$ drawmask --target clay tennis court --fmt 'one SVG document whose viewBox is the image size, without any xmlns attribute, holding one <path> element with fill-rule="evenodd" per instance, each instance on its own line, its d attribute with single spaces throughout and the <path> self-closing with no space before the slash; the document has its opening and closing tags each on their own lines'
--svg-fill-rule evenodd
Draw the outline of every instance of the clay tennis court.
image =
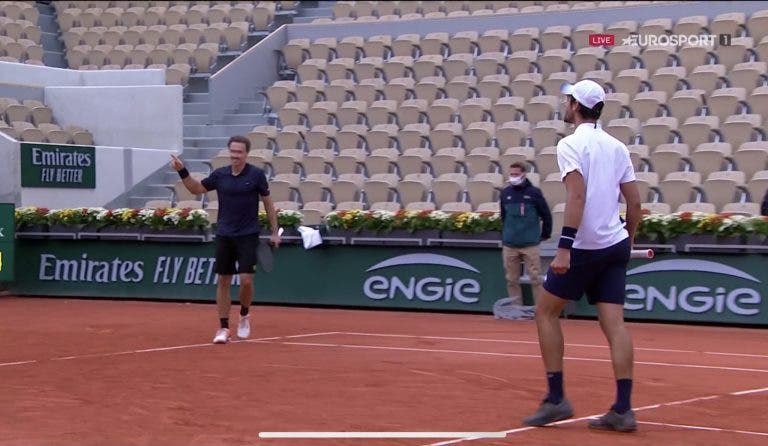
<svg viewBox="0 0 768 446">
<path fill-rule="evenodd" d="M 765 330 L 639 323 L 630 325 L 636 348 L 634 405 L 640 425 L 636 435 L 588 431 L 585 418 L 603 413 L 613 401 L 614 390 L 608 349 L 595 321 L 564 320 L 566 340 L 566 393 L 574 405 L 576 417 L 552 428 L 523 428 L 519 420 L 534 411 L 546 391 L 534 322 L 493 320 L 492 316 L 270 307 L 254 307 L 251 340 L 223 345 L 209 344 L 217 324 L 213 305 L 95 300 L 20 298 L 0 296 L 0 444 L 5 445 L 308 445 L 564 445 L 730 444 L 763 445 L 768 441 L 765 411 L 768 395 L 768 337 Z M 323 439 L 259 439 L 259 431 L 507 431 L 505 439 Z"/>
</svg>

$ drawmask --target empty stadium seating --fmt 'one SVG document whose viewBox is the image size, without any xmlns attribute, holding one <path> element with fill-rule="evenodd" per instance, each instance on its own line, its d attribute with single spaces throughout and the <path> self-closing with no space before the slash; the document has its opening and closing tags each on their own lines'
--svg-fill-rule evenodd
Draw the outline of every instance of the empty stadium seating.
<svg viewBox="0 0 768 446">
<path fill-rule="evenodd" d="M 69 2 L 54 2 L 70 68 L 86 70 L 159 68 L 166 70 L 167 83 L 185 85 L 191 73 L 210 73 L 220 53 L 224 51 L 239 51 L 243 49 L 250 33 L 271 30 L 279 2 L 237 3 L 221 2 Z M 282 8 L 292 6 L 292 2 L 280 2 Z"/>
<path fill-rule="evenodd" d="M 11 62 L 19 62 L 39 65 L 43 65 L 43 49 L 41 45 L 41 30 L 37 24 L 39 13 L 33 3 L 17 1 L 4 1 L 0 7 L 0 61 Z"/>
<path fill-rule="evenodd" d="M 264 90 L 271 125 L 258 125 L 248 135 L 255 147 L 248 160 L 267 169 L 280 201 L 303 212 L 308 221 L 317 222 L 329 209 L 358 208 L 473 210 L 494 208 L 507 166 L 514 161 L 527 162 L 531 169 L 529 177 L 541 186 L 553 209 L 565 200 L 556 157 L 556 143 L 573 130 L 562 122 L 559 85 L 583 78 L 594 79 L 608 92 L 601 127 L 628 146 L 645 204 L 655 210 L 673 212 L 684 208 L 749 213 L 764 193 L 768 168 L 768 144 L 764 129 L 768 106 L 768 30 L 768 11 L 635 20 L 631 16 L 602 23 L 579 23 L 566 18 L 569 11 L 630 6 L 627 2 L 403 1 L 397 2 L 339 1 L 333 5 L 333 18 L 319 18 L 314 23 L 331 23 L 343 30 L 343 23 L 427 19 L 497 14 L 563 13 L 560 23 L 514 29 L 464 30 L 452 32 L 419 32 L 365 37 L 353 35 L 291 39 L 281 48 L 278 72 L 291 73 Z M 211 72 L 220 53 L 241 50 L 251 32 L 270 30 L 277 11 L 291 2 L 63 2 L 55 3 L 69 67 L 77 69 L 166 69 L 168 83 L 185 84 L 192 74 Z M 21 5 L 0 17 L 0 55 L 36 63 L 42 59 L 35 13 Z M 25 104 L 9 104 L 1 111 L 0 130 L 25 140 L 75 141 L 67 130 L 56 128 L 43 110 L 34 111 Z M 658 45 L 590 46 L 589 34 L 615 34 L 617 43 L 635 31 L 646 35 L 716 33 L 732 33 L 731 45 L 669 47 Z M 226 155 L 211 159 L 213 168 L 227 164 Z"/>
<path fill-rule="evenodd" d="M 0 131 L 17 140 L 28 142 L 44 142 L 66 144 L 92 145 L 94 143 L 92 134 L 86 130 L 75 126 L 61 127 L 54 122 L 53 111 L 41 102 L 34 100 L 24 100 L 20 101 L 14 98 L 0 98 Z"/>
<path fill-rule="evenodd" d="M 302 122 L 309 128 L 332 121 L 341 131 L 347 124 L 356 126 L 354 136 L 333 148 L 336 156 L 352 162 L 343 168 L 367 175 L 394 175 L 377 194 L 374 201 L 398 200 L 406 208 L 410 201 L 430 200 L 438 208 L 452 201 L 439 198 L 434 182 L 417 185 L 405 176 L 425 172 L 435 176 L 459 172 L 468 178 L 451 185 L 465 191 L 457 201 L 471 203 L 474 209 L 497 198 L 494 193 L 481 192 L 478 175 L 501 173 L 512 159 L 530 162 L 553 206 L 565 200 L 558 177 L 554 145 L 572 130 L 561 122 L 558 86 L 581 75 L 604 84 L 608 93 L 602 124 L 605 130 L 630 146 L 635 169 L 655 176 L 641 176 L 643 199 L 662 200 L 673 211 L 685 203 L 706 202 L 720 212 L 727 203 L 760 199 L 747 191 L 750 178 L 766 168 L 763 100 L 768 83 L 753 47 L 764 36 L 755 28 L 766 14 L 756 13 L 752 22 L 735 15 L 685 17 L 675 21 L 665 19 L 523 29 L 374 36 L 367 39 L 352 36 L 336 39 L 295 39 L 284 46 L 282 64 L 297 73 L 297 81 L 279 81 L 267 92 L 273 109 L 280 109 L 278 127 Z M 728 47 L 717 45 L 704 51 L 699 47 L 628 46 L 590 47 L 585 41 L 590 32 L 664 34 L 675 29 L 691 33 L 713 25 L 734 32 L 740 26 L 759 37 L 740 36 Z M 449 7 L 442 1 L 425 9 L 422 3 L 338 2 L 333 12 L 339 21 L 413 19 L 436 12 L 451 14 L 450 8 L 468 13 L 485 9 L 456 2 Z M 312 120 L 307 110 L 312 109 L 316 92 L 326 92 L 342 80 L 348 94 L 332 97 L 336 103 Z M 315 82 L 307 104 L 292 104 L 292 94 L 308 82 Z M 505 2 L 483 5 L 492 10 L 510 6 Z M 336 164 L 334 158 L 326 163 L 331 174 Z M 365 85 L 371 92 L 356 95 Z M 372 204 L 364 192 L 362 200 Z M 277 143 L 275 151 L 285 150 Z"/>
</svg>

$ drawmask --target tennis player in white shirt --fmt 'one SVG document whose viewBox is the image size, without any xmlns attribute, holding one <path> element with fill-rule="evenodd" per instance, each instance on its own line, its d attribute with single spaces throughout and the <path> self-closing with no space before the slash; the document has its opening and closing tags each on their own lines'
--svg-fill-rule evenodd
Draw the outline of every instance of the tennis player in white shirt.
<svg viewBox="0 0 768 446">
<path fill-rule="evenodd" d="M 536 309 L 536 319 L 542 356 L 547 375 L 548 393 L 537 412 L 522 421 L 528 426 L 541 426 L 573 417 L 573 409 L 563 393 L 563 365 L 564 343 L 559 318 L 566 304 L 580 299 L 586 293 L 589 303 L 597 306 L 601 329 L 609 342 L 617 390 L 615 402 L 606 414 L 589 422 L 589 428 L 625 432 L 635 431 L 637 426 L 630 400 L 632 388 L 633 358 L 632 340 L 623 320 L 626 272 L 636 228 L 641 218 L 640 198 L 627 146 L 599 128 L 598 122 L 605 98 L 604 89 L 594 81 L 583 80 L 575 84 L 565 84 L 562 89 L 565 111 L 564 122 L 576 125 L 574 133 L 562 139 L 557 146 L 558 163 L 567 194 L 563 227 L 556 254 L 550 265 Z M 619 207 L 620 193 L 627 204 L 626 222 L 621 220 Z"/>
</svg>

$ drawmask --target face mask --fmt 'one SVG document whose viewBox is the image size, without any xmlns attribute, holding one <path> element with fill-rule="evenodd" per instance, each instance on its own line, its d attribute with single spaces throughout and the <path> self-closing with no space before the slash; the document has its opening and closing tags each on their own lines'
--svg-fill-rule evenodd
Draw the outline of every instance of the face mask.
<svg viewBox="0 0 768 446">
<path fill-rule="evenodd" d="M 509 182 L 513 185 L 519 185 L 523 183 L 524 179 L 524 177 L 522 176 L 510 176 L 509 178 Z"/>
</svg>

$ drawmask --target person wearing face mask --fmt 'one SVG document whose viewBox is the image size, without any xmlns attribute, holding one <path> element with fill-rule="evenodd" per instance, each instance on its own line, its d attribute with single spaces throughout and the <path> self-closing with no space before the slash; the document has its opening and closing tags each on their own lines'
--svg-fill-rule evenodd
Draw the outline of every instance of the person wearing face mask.
<svg viewBox="0 0 768 446">
<path fill-rule="evenodd" d="M 508 297 L 512 306 L 523 307 L 522 290 L 520 284 L 521 262 L 523 262 L 530 279 L 534 300 L 538 299 L 542 283 L 540 274 L 541 266 L 539 248 L 540 242 L 550 238 L 552 227 L 552 218 L 550 209 L 540 189 L 532 185 L 526 177 L 526 166 L 518 161 L 509 166 L 509 185 L 503 189 L 500 198 L 501 219 L 503 223 L 502 240 L 502 253 Z"/>
</svg>

